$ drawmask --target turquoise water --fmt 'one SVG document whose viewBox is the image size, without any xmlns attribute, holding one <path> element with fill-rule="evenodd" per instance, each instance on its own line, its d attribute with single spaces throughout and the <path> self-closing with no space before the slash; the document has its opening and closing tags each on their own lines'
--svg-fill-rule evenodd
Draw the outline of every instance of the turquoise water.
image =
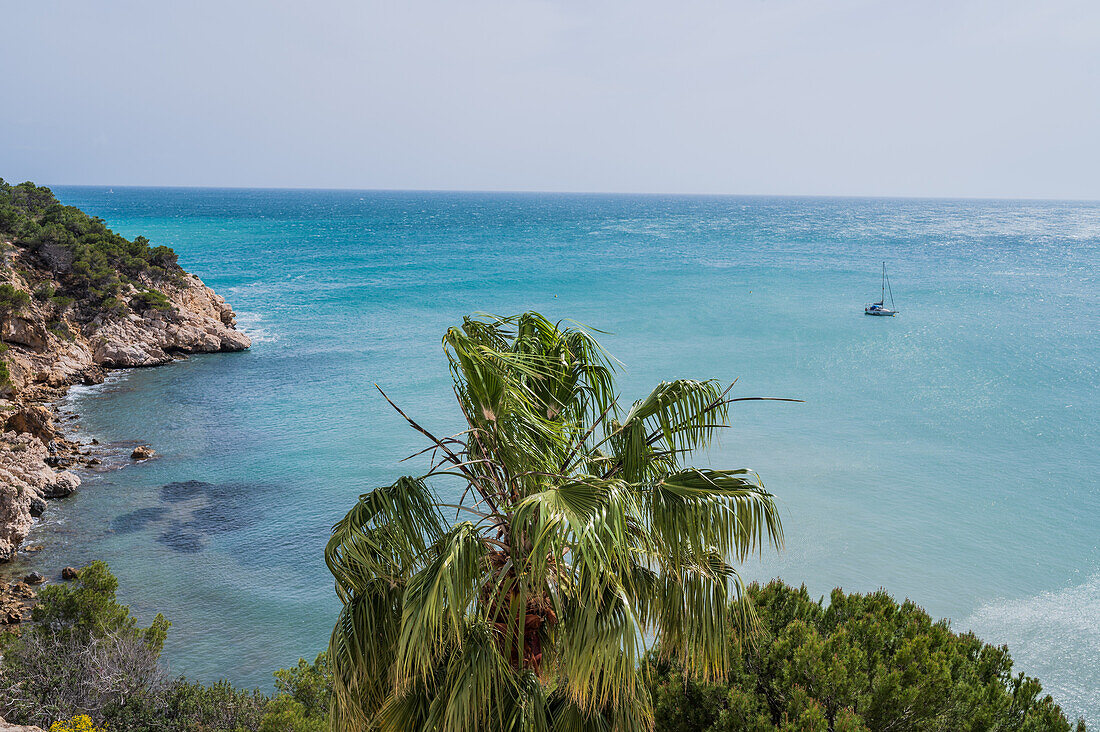
<svg viewBox="0 0 1100 732">
<path fill-rule="evenodd" d="M 399 475 L 397 461 L 423 445 L 371 387 L 375 381 L 408 412 L 439 432 L 458 427 L 440 342 L 442 331 L 472 311 L 512 313 L 532 308 L 608 331 L 602 342 L 627 365 L 620 382 L 627 397 L 641 396 L 657 380 L 679 376 L 739 379 L 736 394 L 799 397 L 805 404 L 750 403 L 736 407 L 733 428 L 704 461 L 755 468 L 782 501 L 788 546 L 746 566 L 748 576 L 806 583 L 812 591 L 887 589 L 1011 649 L 1020 669 L 1037 675 L 1068 709 L 1100 723 L 1100 284 L 1100 204 L 1086 203 L 171 189 L 61 188 L 60 199 L 104 218 L 115 230 L 175 247 L 184 266 L 228 298 L 255 344 L 249 353 L 197 357 L 165 368 L 128 372 L 97 388 L 77 389 L 66 408 L 80 414 L 79 429 L 122 454 L 135 439 L 154 446 L 160 459 L 90 477 L 75 498 L 51 508 L 39 536 L 49 547 L 38 562 L 58 565 L 104 557 L 120 577 L 123 598 L 145 617 L 160 609 L 174 622 L 166 649 L 173 672 L 267 687 L 272 669 L 323 649 L 337 606 L 321 554 L 328 528 L 364 491 Z M 867 318 L 861 308 L 878 295 L 881 261 L 887 261 L 901 317 Z"/>
</svg>

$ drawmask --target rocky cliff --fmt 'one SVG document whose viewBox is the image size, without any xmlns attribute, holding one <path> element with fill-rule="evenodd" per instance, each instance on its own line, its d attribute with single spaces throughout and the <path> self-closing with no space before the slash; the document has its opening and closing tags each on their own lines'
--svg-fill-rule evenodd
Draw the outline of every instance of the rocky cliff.
<svg viewBox="0 0 1100 732">
<path fill-rule="evenodd" d="M 106 369 L 157 366 L 187 354 L 249 349 L 249 338 L 236 329 L 233 310 L 197 277 L 180 269 L 172 251 L 164 247 L 150 248 L 144 239 L 126 240 L 110 231 L 101 221 L 58 203 L 49 190 L 28 184 L 12 187 L 0 180 L 0 561 L 10 560 L 48 499 L 68 496 L 81 484 L 78 476 L 64 468 L 81 463 L 83 451 L 54 428 L 52 405 L 72 383 L 101 383 Z"/>
</svg>

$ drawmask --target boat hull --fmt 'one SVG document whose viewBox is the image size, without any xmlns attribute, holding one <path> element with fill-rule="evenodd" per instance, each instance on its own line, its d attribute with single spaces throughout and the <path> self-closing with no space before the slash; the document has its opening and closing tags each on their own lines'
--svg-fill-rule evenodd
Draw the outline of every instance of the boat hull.
<svg viewBox="0 0 1100 732">
<path fill-rule="evenodd" d="M 897 315 L 899 311 L 885 310 L 877 310 L 865 309 L 865 314 L 872 316 L 888 316 L 892 317 Z"/>
</svg>

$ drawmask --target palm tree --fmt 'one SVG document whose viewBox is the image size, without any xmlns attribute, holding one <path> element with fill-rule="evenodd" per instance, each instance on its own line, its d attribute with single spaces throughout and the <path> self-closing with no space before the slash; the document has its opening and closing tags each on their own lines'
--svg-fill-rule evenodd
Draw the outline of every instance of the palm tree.
<svg viewBox="0 0 1100 732">
<path fill-rule="evenodd" d="M 334 528 L 325 555 L 343 606 L 331 638 L 330 659 L 335 679 L 333 727 L 340 730 L 449 731 L 650 730 L 654 720 L 639 661 L 653 641 L 692 676 L 707 679 L 723 675 L 729 663 L 728 634 L 744 588 L 733 564 L 769 543 L 781 547 L 782 530 L 774 500 L 752 471 L 684 467 L 682 457 L 709 444 L 717 429 L 726 425 L 731 400 L 716 381 L 665 381 L 623 413 L 614 390 L 613 361 L 587 332 L 530 314 L 469 319 L 442 338 L 466 431 L 439 438 L 393 406 L 426 439 L 432 465 L 423 477 L 405 477 L 365 494 Z M 445 503 L 426 481 L 435 476 L 457 478 L 461 497 Z"/>
</svg>

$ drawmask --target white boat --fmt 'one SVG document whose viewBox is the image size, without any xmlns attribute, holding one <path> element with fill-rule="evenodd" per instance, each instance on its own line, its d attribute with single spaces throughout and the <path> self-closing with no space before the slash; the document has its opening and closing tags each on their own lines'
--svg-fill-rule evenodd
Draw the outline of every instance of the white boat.
<svg viewBox="0 0 1100 732">
<path fill-rule="evenodd" d="M 865 314 L 875 316 L 896 316 L 899 312 L 895 307 L 888 277 L 885 266 L 885 262 L 883 262 L 882 289 L 882 294 L 880 300 L 865 307 Z M 888 291 L 891 304 L 889 308 L 885 307 L 886 295 Z"/>
</svg>

